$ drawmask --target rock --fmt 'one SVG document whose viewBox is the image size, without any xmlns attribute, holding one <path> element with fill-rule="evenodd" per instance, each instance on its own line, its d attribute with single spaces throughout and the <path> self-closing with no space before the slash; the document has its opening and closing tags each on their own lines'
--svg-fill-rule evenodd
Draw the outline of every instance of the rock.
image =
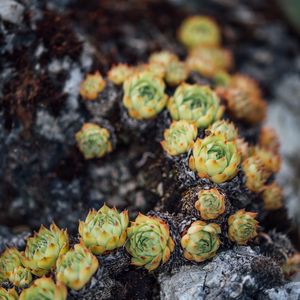
<svg viewBox="0 0 300 300">
<path fill-rule="evenodd" d="M 11 0 L 1 0 L 0 11 L 0 16 L 1 16 L 3 20 L 16 24 L 20 23 L 22 21 L 23 17 L 24 8 L 22 5 L 15 1 Z"/>
</svg>

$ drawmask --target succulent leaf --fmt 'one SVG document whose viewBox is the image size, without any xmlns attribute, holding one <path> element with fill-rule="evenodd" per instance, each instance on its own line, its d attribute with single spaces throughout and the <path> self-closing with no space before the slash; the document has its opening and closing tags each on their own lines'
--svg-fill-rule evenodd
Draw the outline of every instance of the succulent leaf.
<svg viewBox="0 0 300 300">
<path fill-rule="evenodd" d="M 238 136 L 238 131 L 234 124 L 231 122 L 224 120 L 220 120 L 215 122 L 209 127 L 208 132 L 211 134 L 218 135 L 222 135 L 227 141 L 231 141 L 235 140 Z"/>
<path fill-rule="evenodd" d="M 224 195 L 223 195 L 215 188 L 211 188 L 213 189 L 205 190 L 200 190 L 198 194 L 198 199 L 195 204 L 195 208 L 200 212 L 201 217 L 205 220 L 215 219 L 220 215 L 224 213 L 225 209 L 225 204 Z"/>
<path fill-rule="evenodd" d="M 242 166 L 246 179 L 246 185 L 248 189 L 254 192 L 261 192 L 266 182 L 270 175 L 270 173 L 265 167 L 263 163 L 259 157 L 255 156 L 252 156 L 243 161 Z"/>
<path fill-rule="evenodd" d="M 164 131 L 164 139 L 161 144 L 165 151 L 170 155 L 178 155 L 183 153 L 188 152 L 188 150 L 192 148 L 194 141 L 197 136 L 197 128 L 194 124 L 187 121 L 182 120 L 180 121 L 173 121 L 170 127 Z"/>
<path fill-rule="evenodd" d="M 23 287 L 30 284 L 32 280 L 32 276 L 30 270 L 21 266 L 17 266 L 11 274 L 9 278 L 9 281 L 18 287 Z"/>
<path fill-rule="evenodd" d="M 264 208 L 267 210 L 276 210 L 282 207 L 283 205 L 283 192 L 281 187 L 275 182 L 271 183 L 273 184 L 267 185 L 263 188 L 263 191 L 262 196 L 264 203 Z"/>
<path fill-rule="evenodd" d="M 217 46 L 220 44 L 221 36 L 218 26 L 213 19 L 205 16 L 193 16 L 184 20 L 178 32 L 178 37 L 181 43 L 183 43 L 186 47 L 190 48 L 201 45 L 202 46 Z"/>
<path fill-rule="evenodd" d="M 236 176 L 238 170 L 238 166 L 241 160 L 241 157 L 239 152 L 234 141 L 229 142 L 224 139 L 221 135 L 211 135 L 201 139 L 197 139 L 195 143 L 194 143 L 192 156 L 190 157 L 189 164 L 190 168 L 198 173 L 199 178 L 208 178 L 212 181 L 216 183 L 221 183 L 229 180 Z"/>
<path fill-rule="evenodd" d="M 67 298 L 67 290 L 64 284 L 60 283 L 59 282 L 55 284 L 51 278 L 41 277 L 43 278 L 36 279 L 29 288 L 23 290 L 20 296 L 19 300 L 39 300 L 43 299 L 52 300 L 66 300 Z"/>
<path fill-rule="evenodd" d="M 108 73 L 108 79 L 114 83 L 114 84 L 119 85 L 123 84 L 124 81 L 132 75 L 134 71 L 133 68 L 132 68 L 125 64 L 118 64 L 114 66 L 113 66 Z"/>
<path fill-rule="evenodd" d="M 48 273 L 53 266 L 54 268 L 58 256 L 64 253 L 68 250 L 69 246 L 68 235 L 66 230 L 62 230 L 58 228 L 55 224 L 51 224 L 49 230 L 42 225 L 37 233 L 35 233 L 33 237 L 28 238 L 25 251 L 23 252 L 21 257 L 22 263 L 26 268 L 30 269 L 31 273 L 37 276 L 42 276 Z"/>
<path fill-rule="evenodd" d="M 15 248 L 8 248 L 1 254 L 0 259 L 0 282 L 3 280 L 9 280 L 9 279 L 11 275 L 14 271 L 14 269 L 21 265 L 21 253 Z"/>
<path fill-rule="evenodd" d="M 56 278 L 58 282 L 62 282 L 69 287 L 75 290 L 81 289 L 91 278 L 98 268 L 99 264 L 97 259 L 90 251 L 86 246 L 81 243 L 75 245 L 73 249 L 71 249 L 66 253 L 59 257 L 56 263 Z"/>
<path fill-rule="evenodd" d="M 84 156 L 85 159 L 100 158 L 104 156 L 108 153 L 112 151 L 112 146 L 110 140 L 110 134 L 108 130 L 97 125 L 92 123 L 86 123 L 82 126 L 81 130 L 77 132 L 75 136 L 77 143 L 79 149 Z"/>
<path fill-rule="evenodd" d="M 115 208 L 111 209 L 105 205 L 97 211 L 94 210 L 90 211 L 85 221 L 80 221 L 79 226 L 79 233 L 81 237 L 82 242 L 91 250 L 91 252 L 98 255 L 115 249 L 120 247 L 124 245 L 126 238 L 126 231 L 129 222 L 128 213 L 127 209 L 120 213 Z"/>
<path fill-rule="evenodd" d="M 147 119 L 155 117 L 165 106 L 167 102 L 168 96 L 164 93 L 165 85 L 161 78 L 156 76 L 152 73 L 148 71 L 140 72 L 135 74 L 130 77 L 125 81 L 123 86 L 124 92 L 123 102 L 124 106 L 128 109 L 129 115 L 133 118 L 140 120 L 141 119 Z"/>
<path fill-rule="evenodd" d="M 160 264 L 168 261 L 174 249 L 174 242 L 170 235 L 169 227 L 164 221 L 157 217 L 149 217 L 142 214 L 139 214 L 135 221 L 131 222 L 131 226 L 127 230 L 128 239 L 126 245 L 126 249 L 132 257 L 131 262 L 133 265 L 143 267 L 150 271 L 155 270 Z"/>
<path fill-rule="evenodd" d="M 253 155 L 257 156 L 262 162 L 266 170 L 267 170 L 273 173 L 277 173 L 280 169 L 281 165 L 281 158 L 279 154 L 267 149 L 262 148 L 258 147 L 255 147 L 253 153 Z"/>
<path fill-rule="evenodd" d="M 3 300 L 15 300 L 19 299 L 18 295 L 14 288 L 12 289 L 7 290 L 1 287 L 0 288 L 0 299 Z"/>
<path fill-rule="evenodd" d="M 189 260 L 192 260 L 197 262 L 201 262 L 211 258 L 215 256 L 217 251 L 220 246 L 220 241 L 218 236 L 221 232 L 219 225 L 213 223 L 207 224 L 201 221 L 193 222 L 187 231 L 183 236 L 181 240 L 181 245 L 184 251 L 184 257 Z"/>
<path fill-rule="evenodd" d="M 167 107 L 171 115 L 173 120 L 184 120 L 191 121 L 196 123 L 197 127 L 202 128 L 207 128 L 211 124 L 217 120 L 221 118 L 224 108 L 219 104 L 219 99 L 215 93 L 207 86 L 201 86 L 196 84 L 192 85 L 183 83 L 176 89 L 174 96 L 169 99 Z"/>
<path fill-rule="evenodd" d="M 240 245 L 245 245 L 250 239 L 254 238 L 257 234 L 256 230 L 258 225 L 258 221 L 255 219 L 257 214 L 251 212 L 247 212 L 243 209 L 241 209 L 234 214 L 229 217 L 228 222 L 229 227 L 228 232 L 229 238 L 230 240 L 235 242 Z"/>
<path fill-rule="evenodd" d="M 105 81 L 99 72 L 98 71 L 94 74 L 88 74 L 85 80 L 81 83 L 80 90 L 80 94 L 84 100 L 95 100 L 100 92 L 104 89 L 106 84 Z"/>
</svg>

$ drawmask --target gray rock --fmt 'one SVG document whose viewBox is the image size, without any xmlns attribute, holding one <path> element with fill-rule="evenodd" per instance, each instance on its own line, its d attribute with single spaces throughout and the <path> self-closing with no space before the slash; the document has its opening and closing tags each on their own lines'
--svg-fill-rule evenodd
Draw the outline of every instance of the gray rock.
<svg viewBox="0 0 300 300">
<path fill-rule="evenodd" d="M 11 0 L 1 0 L 0 11 L 0 15 L 3 20 L 16 24 L 20 23 L 22 20 L 24 11 L 24 7 L 22 5 L 15 1 Z"/>
</svg>

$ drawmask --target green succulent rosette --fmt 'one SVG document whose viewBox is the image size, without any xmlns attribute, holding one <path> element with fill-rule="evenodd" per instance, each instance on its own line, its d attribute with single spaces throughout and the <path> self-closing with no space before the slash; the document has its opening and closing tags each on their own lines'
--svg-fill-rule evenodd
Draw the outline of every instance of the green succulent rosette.
<svg viewBox="0 0 300 300">
<path fill-rule="evenodd" d="M 201 216 L 202 219 L 206 220 L 215 219 L 220 215 L 224 213 L 225 209 L 225 197 L 215 188 L 211 188 L 213 189 L 205 190 L 200 190 L 198 194 L 198 199 L 195 203 L 195 207 L 199 212 Z"/>
<path fill-rule="evenodd" d="M 179 60 L 177 56 L 173 53 L 167 50 L 163 50 L 161 51 L 155 52 L 150 55 L 149 58 L 149 64 L 160 64 L 164 66 L 164 67 L 168 66 L 171 62 L 176 61 L 178 62 Z"/>
<path fill-rule="evenodd" d="M 133 74 L 134 70 L 133 68 L 125 64 L 120 64 L 113 66 L 110 70 L 108 74 L 108 79 L 117 85 L 121 85 L 125 80 Z"/>
<path fill-rule="evenodd" d="M 174 95 L 169 99 L 167 107 L 170 113 L 173 120 L 182 120 L 193 121 L 200 128 L 207 128 L 211 124 L 222 117 L 224 107 L 220 105 L 218 96 L 207 86 L 201 86 L 196 84 L 190 85 L 191 84 L 182 83 L 176 90 Z"/>
<path fill-rule="evenodd" d="M 242 168 L 245 174 L 246 180 L 246 185 L 248 189 L 254 192 L 261 192 L 267 180 L 271 174 L 271 172 L 266 169 L 264 164 L 260 158 L 256 156 L 251 156 L 245 160 L 242 164 Z"/>
<path fill-rule="evenodd" d="M 60 283 L 59 282 L 55 284 L 51 278 L 48 278 L 44 277 L 42 278 L 36 279 L 29 288 L 23 290 L 20 296 L 19 300 L 43 300 L 41 299 L 50 300 L 66 300 L 67 298 L 67 290 L 64 284 Z"/>
<path fill-rule="evenodd" d="M 188 48 L 192 48 L 196 46 L 208 46 L 206 47 L 213 46 L 211 47 L 219 46 L 221 38 L 220 30 L 219 30 L 218 26 L 214 20 L 206 16 L 193 16 L 184 20 L 179 30 L 178 35 L 179 40 Z"/>
<path fill-rule="evenodd" d="M 33 237 L 28 238 L 25 251 L 22 254 L 21 258 L 23 266 L 29 269 L 34 275 L 38 276 L 42 276 L 48 273 L 55 264 L 58 256 L 66 252 L 69 247 L 69 243 L 67 231 L 59 229 L 55 224 L 51 224 L 49 230 L 42 225 L 39 230 L 39 231 L 35 233 Z"/>
<path fill-rule="evenodd" d="M 9 279 L 15 268 L 21 266 L 21 253 L 15 248 L 8 248 L 1 254 L 0 259 L 0 284 L 2 280 L 9 280 Z"/>
<path fill-rule="evenodd" d="M 164 93 L 165 89 L 165 85 L 162 79 L 156 76 L 152 72 L 146 71 L 137 73 L 125 80 L 123 87 L 124 93 L 123 102 L 124 106 L 128 109 L 128 112 L 131 117 L 139 120 L 144 119 L 149 119 L 155 117 L 158 113 L 162 111 L 166 104 L 168 98 L 166 94 Z"/>
<path fill-rule="evenodd" d="M 238 131 L 234 124 L 225 120 L 220 120 L 215 122 L 209 127 L 208 132 L 215 135 L 221 135 L 228 141 L 232 141 L 238 138 Z"/>
<path fill-rule="evenodd" d="M 70 288 L 76 290 L 81 289 L 91 278 L 98 268 L 99 264 L 97 259 L 86 246 L 81 243 L 75 245 L 73 249 L 71 249 L 66 253 L 59 257 L 56 263 L 56 278 L 58 282 L 62 282 Z"/>
<path fill-rule="evenodd" d="M 264 186 L 262 194 L 262 196 L 264 204 L 264 208 L 267 210 L 275 210 L 280 209 L 283 205 L 283 192 L 281 187 L 275 182 L 272 182 L 274 183 Z"/>
<path fill-rule="evenodd" d="M 79 226 L 79 233 L 81 237 L 82 242 L 91 250 L 91 252 L 98 255 L 115 249 L 120 247 L 124 245 L 126 238 L 126 230 L 128 226 L 129 220 L 128 216 L 128 212 L 129 211 L 125 210 L 121 213 L 118 212 L 116 208 L 110 208 L 105 205 L 97 211 L 94 210 L 90 211 L 85 221 L 80 221 Z"/>
<path fill-rule="evenodd" d="M 183 249 L 183 254 L 185 258 L 189 260 L 198 262 L 202 262 L 215 256 L 217 251 L 220 246 L 220 240 L 218 236 L 221 232 L 220 226 L 213 223 L 207 224 L 201 221 L 193 222 L 187 231 L 182 237 L 181 241 L 181 245 Z"/>
<path fill-rule="evenodd" d="M 26 286 L 30 284 L 32 280 L 32 276 L 30 270 L 27 269 L 22 266 L 17 266 L 19 267 L 16 267 L 11 275 L 10 274 L 9 281 L 12 283 L 16 286 L 18 287 L 22 287 Z"/>
<path fill-rule="evenodd" d="M 192 148 L 194 141 L 197 136 L 197 128 L 194 124 L 187 121 L 181 120 L 183 121 L 173 121 L 170 127 L 164 131 L 164 139 L 161 143 L 164 150 L 170 155 L 178 155 L 183 153 L 188 152 L 188 150 Z"/>
<path fill-rule="evenodd" d="M 234 214 L 229 217 L 228 222 L 229 227 L 228 232 L 229 238 L 230 240 L 235 242 L 240 245 L 246 245 L 248 241 L 256 236 L 257 234 L 256 230 L 258 225 L 258 221 L 255 219 L 257 214 L 252 212 L 247 212 L 243 209 L 241 209 Z"/>
<path fill-rule="evenodd" d="M 185 63 L 178 61 L 172 61 L 166 66 L 165 81 L 171 86 L 175 86 L 183 82 L 187 79 L 188 75 L 188 71 L 186 66 Z"/>
<path fill-rule="evenodd" d="M 0 299 L 3 300 L 15 300 L 19 299 L 17 292 L 16 293 L 15 289 L 11 289 L 7 290 L 1 287 L 0 288 Z"/>
<path fill-rule="evenodd" d="M 222 183 L 231 179 L 236 176 L 241 159 L 241 156 L 234 141 L 227 141 L 220 135 L 211 135 L 201 139 L 197 139 L 193 147 L 193 151 L 189 161 L 189 165 L 192 170 L 196 171 L 200 178 L 208 178 L 212 181 L 216 183 Z"/>
<path fill-rule="evenodd" d="M 81 130 L 77 132 L 75 136 L 79 150 L 83 154 L 85 159 L 100 158 L 104 156 L 108 153 L 112 151 L 112 145 L 110 141 L 110 134 L 108 130 L 97 125 L 92 123 L 86 123 L 82 126 Z"/>
<path fill-rule="evenodd" d="M 139 214 L 135 221 L 131 222 L 131 226 L 127 230 L 128 239 L 126 245 L 126 249 L 132 257 L 131 261 L 132 265 L 145 268 L 149 271 L 155 270 L 162 263 L 166 263 L 169 259 L 171 254 L 174 250 L 174 241 L 170 235 L 170 231 L 168 225 L 164 221 L 157 217 L 152 217 Z"/>
</svg>

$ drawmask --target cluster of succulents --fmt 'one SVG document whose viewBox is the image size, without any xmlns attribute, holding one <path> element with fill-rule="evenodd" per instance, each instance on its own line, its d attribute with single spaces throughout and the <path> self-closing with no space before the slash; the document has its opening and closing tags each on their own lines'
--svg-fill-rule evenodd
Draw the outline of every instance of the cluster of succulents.
<svg viewBox="0 0 300 300">
<path fill-rule="evenodd" d="M 180 61 L 177 55 L 169 51 L 164 50 L 151 54 L 147 64 L 132 66 L 122 64 L 114 65 L 106 77 L 116 86 L 122 85 L 123 99 L 121 105 L 132 119 L 145 122 L 157 117 L 166 108 L 168 115 L 169 128 L 165 128 L 161 146 L 171 160 L 177 160 L 173 156 L 185 157 L 191 172 L 193 171 L 198 184 L 203 180 L 211 185 L 209 189 L 200 187 L 193 208 L 199 218 L 181 230 L 172 228 L 168 222 L 158 215 L 144 215 L 140 213 L 130 225 L 127 209 L 120 213 L 116 208 L 110 208 L 105 205 L 97 211 L 91 210 L 84 221 L 80 221 L 78 230 L 80 242 L 69 249 L 69 238 L 66 230 L 59 229 L 54 223 L 48 229 L 42 226 L 38 232 L 28 239 L 25 250 L 21 252 L 13 248 L 6 249 L 0 256 L 0 281 L 8 280 L 17 287 L 24 288 L 19 299 L 42 299 L 42 295 L 48 299 L 66 300 L 68 288 L 79 291 L 88 283 L 101 265 L 99 257 L 125 248 L 130 257 L 132 265 L 152 271 L 169 262 L 174 255 L 180 255 L 190 261 L 201 262 L 213 258 L 222 246 L 220 236 L 239 245 L 245 245 L 257 236 L 258 227 L 257 214 L 233 207 L 229 210 L 227 205 L 231 200 L 221 190 L 221 186 L 234 179 L 238 174 L 242 172 L 246 188 L 260 197 L 266 210 L 279 209 L 282 205 L 282 191 L 276 182 L 270 182 L 271 176 L 280 169 L 280 159 L 278 141 L 272 129 L 263 128 L 260 133 L 258 146 L 254 146 L 247 143 L 239 133 L 238 129 L 232 122 L 225 118 L 225 113 L 242 123 L 260 125 L 264 118 L 266 106 L 256 82 L 243 75 L 227 73 L 233 65 L 231 53 L 220 47 L 221 36 L 218 26 L 211 18 L 197 16 L 185 20 L 178 32 L 179 40 L 189 49 L 186 61 Z M 78 147 L 85 159 L 102 158 L 112 150 L 111 131 L 94 123 L 85 123 L 75 136 Z M 106 79 L 99 73 L 87 75 L 80 88 L 80 95 L 85 100 L 95 101 L 106 85 Z M 210 80 L 215 78 L 211 86 L 195 83 L 191 84 L 186 81 L 192 71 Z M 0 289 L 0 298 L 18 299 L 17 291 Z M 48 276 L 54 273 L 56 283 Z"/>
</svg>

